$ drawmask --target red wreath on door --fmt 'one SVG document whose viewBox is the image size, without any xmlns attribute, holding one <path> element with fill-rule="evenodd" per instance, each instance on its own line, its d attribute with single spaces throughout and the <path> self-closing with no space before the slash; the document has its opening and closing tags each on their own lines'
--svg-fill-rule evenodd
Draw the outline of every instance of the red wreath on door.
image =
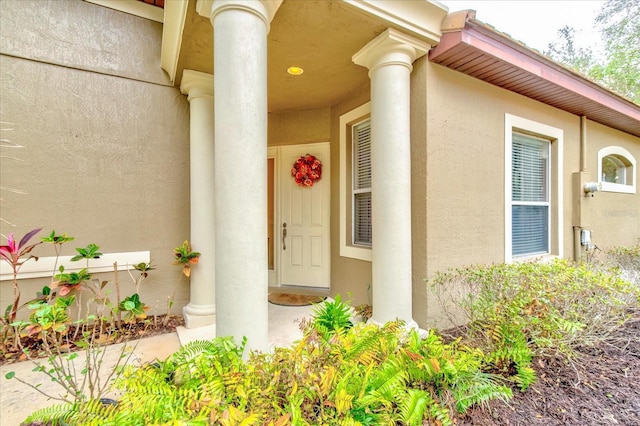
<svg viewBox="0 0 640 426">
<path fill-rule="evenodd" d="M 321 179 L 322 171 L 322 165 L 319 159 L 312 155 L 308 154 L 300 157 L 295 161 L 291 170 L 291 174 L 294 178 L 298 186 L 305 187 L 312 187 L 315 183 Z"/>
</svg>

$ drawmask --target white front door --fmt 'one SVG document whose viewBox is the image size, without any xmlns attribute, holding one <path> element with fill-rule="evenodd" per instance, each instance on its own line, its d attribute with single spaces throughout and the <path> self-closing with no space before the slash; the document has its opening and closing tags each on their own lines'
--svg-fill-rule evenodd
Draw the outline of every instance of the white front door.
<svg viewBox="0 0 640 426">
<path fill-rule="evenodd" d="M 276 232 L 279 236 L 280 262 L 280 284 L 285 285 L 330 288 L 330 148 L 329 143 L 318 143 L 301 145 L 279 147 L 280 195 L 280 214 L 279 221 L 276 225 Z M 319 159 L 322 165 L 322 177 L 310 187 L 299 187 L 291 173 L 291 169 L 298 158 L 307 154 L 311 154 Z"/>
</svg>

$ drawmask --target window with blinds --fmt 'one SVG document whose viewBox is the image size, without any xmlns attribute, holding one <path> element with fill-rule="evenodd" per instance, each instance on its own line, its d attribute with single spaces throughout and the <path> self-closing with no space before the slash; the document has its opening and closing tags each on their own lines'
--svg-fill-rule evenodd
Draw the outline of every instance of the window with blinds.
<svg viewBox="0 0 640 426">
<path fill-rule="evenodd" d="M 371 131 L 370 118 L 364 121 L 352 126 L 352 163 L 353 176 L 352 181 L 352 208 L 353 216 L 352 221 L 353 225 L 352 236 L 353 245 L 358 245 L 371 247 L 372 243 L 371 206 Z"/>
<path fill-rule="evenodd" d="M 512 136 L 512 256 L 518 256 L 549 253 L 550 193 L 550 141 L 514 132 Z"/>
</svg>

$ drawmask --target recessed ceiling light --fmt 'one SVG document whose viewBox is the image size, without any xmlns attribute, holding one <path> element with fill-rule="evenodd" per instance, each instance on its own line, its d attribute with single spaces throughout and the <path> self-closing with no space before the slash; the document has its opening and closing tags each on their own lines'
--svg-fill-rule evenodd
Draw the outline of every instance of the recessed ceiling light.
<svg viewBox="0 0 640 426">
<path fill-rule="evenodd" d="M 287 68 L 287 72 L 291 75 L 297 76 L 303 74 L 304 70 L 300 67 L 294 66 Z"/>
</svg>

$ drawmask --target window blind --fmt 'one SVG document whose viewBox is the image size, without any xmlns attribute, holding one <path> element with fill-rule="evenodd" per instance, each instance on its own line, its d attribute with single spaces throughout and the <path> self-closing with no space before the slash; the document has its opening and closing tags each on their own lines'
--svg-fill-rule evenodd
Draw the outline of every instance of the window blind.
<svg viewBox="0 0 640 426">
<path fill-rule="evenodd" d="M 512 255 L 528 255 L 549 252 L 549 226 L 550 214 L 549 191 L 549 156 L 550 142 L 544 140 L 514 132 L 512 138 Z"/>
<path fill-rule="evenodd" d="M 355 126 L 354 127 L 354 189 L 371 189 L 371 130 L 370 121 L 368 120 Z"/>
<path fill-rule="evenodd" d="M 548 227 L 549 209 L 547 206 L 512 205 L 512 252 L 513 256 L 529 255 L 541 253 L 547 253 L 549 249 L 548 239 L 549 231 Z"/>
<path fill-rule="evenodd" d="M 547 178 L 548 156 L 548 148 L 549 142 L 519 134 L 514 132 L 513 136 L 512 155 L 512 198 L 514 201 L 533 202 L 544 202 L 548 201 L 548 187 Z"/>
<path fill-rule="evenodd" d="M 354 243 L 356 244 L 370 246 L 372 242 L 371 210 L 371 192 L 354 194 Z"/>
<path fill-rule="evenodd" d="M 366 120 L 353 126 L 353 196 L 352 200 L 353 220 L 353 244 L 360 245 L 371 246 L 372 242 L 371 211 L 371 129 L 370 120 Z"/>
</svg>

